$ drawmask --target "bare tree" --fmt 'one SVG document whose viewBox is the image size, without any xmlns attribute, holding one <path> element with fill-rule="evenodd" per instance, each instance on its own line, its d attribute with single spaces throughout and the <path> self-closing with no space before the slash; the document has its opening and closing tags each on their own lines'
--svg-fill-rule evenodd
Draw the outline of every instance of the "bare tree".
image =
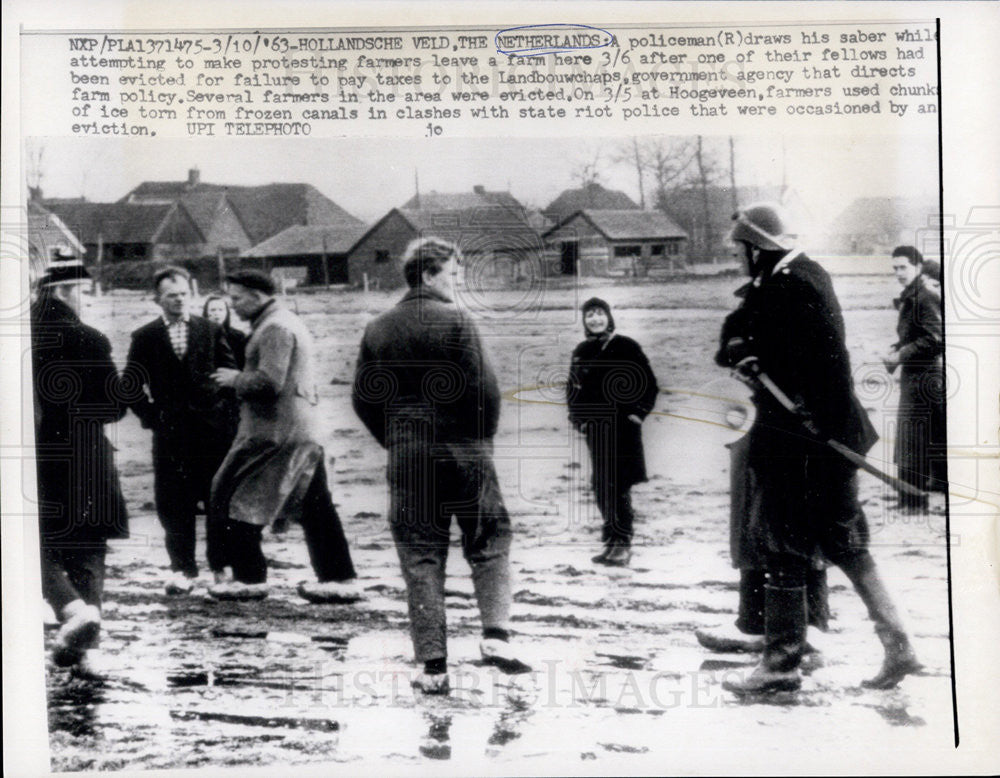
<svg viewBox="0 0 1000 778">
<path fill-rule="evenodd" d="M 595 150 L 592 160 L 579 163 L 574 169 L 571 175 L 573 180 L 578 183 L 580 187 L 585 189 L 594 184 L 598 183 L 601 177 L 601 148 Z"/>
<path fill-rule="evenodd" d="M 612 162 L 618 164 L 627 164 L 632 165 L 637 177 L 640 204 L 640 208 L 645 210 L 646 204 L 644 180 L 647 166 L 647 151 L 646 144 L 641 143 L 637 137 L 634 136 L 620 144 L 611 157 Z"/>
<path fill-rule="evenodd" d="M 41 187 L 44 176 L 44 157 L 45 147 L 44 143 L 28 143 L 26 150 L 26 182 L 29 189 L 29 193 L 34 197 L 41 197 Z"/>
<path fill-rule="evenodd" d="M 682 181 L 682 177 L 689 168 L 693 159 L 692 142 L 685 138 L 658 138 L 649 140 L 646 146 L 645 153 L 646 166 L 654 180 L 654 203 L 657 208 L 669 212 L 670 208 L 669 204 L 670 194 Z"/>
</svg>

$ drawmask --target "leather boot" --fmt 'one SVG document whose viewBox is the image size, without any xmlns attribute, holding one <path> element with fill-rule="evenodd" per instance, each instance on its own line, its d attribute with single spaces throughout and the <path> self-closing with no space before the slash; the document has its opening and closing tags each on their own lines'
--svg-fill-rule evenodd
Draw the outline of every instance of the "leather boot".
<svg viewBox="0 0 1000 778">
<path fill-rule="evenodd" d="M 777 587 L 769 585 L 765 587 L 765 625 L 764 652 L 760 662 L 747 679 L 724 681 L 722 687 L 737 694 L 760 694 L 781 691 L 794 691 L 800 689 L 801 681 L 799 669 L 805 645 L 807 612 L 805 587 Z"/>
<path fill-rule="evenodd" d="M 867 555 L 840 566 L 852 583 L 865 605 L 885 653 L 882 666 L 877 675 L 861 683 L 864 688 L 885 689 L 893 688 L 907 675 L 919 672 L 923 667 L 915 655 L 902 621 L 872 559 Z"/>
</svg>

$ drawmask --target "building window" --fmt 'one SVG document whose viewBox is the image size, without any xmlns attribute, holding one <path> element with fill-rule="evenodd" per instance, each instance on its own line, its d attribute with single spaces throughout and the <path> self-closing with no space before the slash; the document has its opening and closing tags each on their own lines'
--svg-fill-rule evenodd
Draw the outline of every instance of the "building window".
<svg viewBox="0 0 1000 778">
<path fill-rule="evenodd" d="M 390 261 L 390 251 L 383 249 L 376 249 L 374 255 L 374 259 L 375 263 L 386 263 Z"/>
<path fill-rule="evenodd" d="M 656 257 L 662 256 L 664 253 L 664 245 L 660 244 L 655 244 L 650 247 L 650 252 L 651 256 Z"/>
<path fill-rule="evenodd" d="M 640 256 L 641 254 L 641 245 L 620 245 L 614 247 L 614 255 L 616 258 Z"/>
</svg>

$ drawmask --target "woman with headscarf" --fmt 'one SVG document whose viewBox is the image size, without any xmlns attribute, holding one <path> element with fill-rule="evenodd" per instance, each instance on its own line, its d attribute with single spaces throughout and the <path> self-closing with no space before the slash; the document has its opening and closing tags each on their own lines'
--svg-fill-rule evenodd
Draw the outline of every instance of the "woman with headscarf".
<svg viewBox="0 0 1000 778">
<path fill-rule="evenodd" d="M 570 423 L 585 435 L 592 464 L 592 484 L 596 501 L 603 518 L 603 551 L 592 559 L 593 563 L 613 566 L 627 566 L 630 560 L 634 515 L 630 494 L 632 485 L 647 480 L 641 433 L 641 423 L 653 409 L 658 391 L 657 383 L 647 358 L 637 342 L 615 332 L 615 324 L 609 304 L 595 296 L 582 306 L 585 339 L 574 349 L 567 386 L 567 395 Z"/>
<path fill-rule="evenodd" d="M 206 299 L 203 309 L 203 317 L 221 327 L 232 352 L 236 360 L 238 369 L 242 369 L 245 362 L 245 354 L 248 335 L 241 331 L 231 326 L 231 312 L 226 298 L 220 295 L 211 295 Z"/>
</svg>

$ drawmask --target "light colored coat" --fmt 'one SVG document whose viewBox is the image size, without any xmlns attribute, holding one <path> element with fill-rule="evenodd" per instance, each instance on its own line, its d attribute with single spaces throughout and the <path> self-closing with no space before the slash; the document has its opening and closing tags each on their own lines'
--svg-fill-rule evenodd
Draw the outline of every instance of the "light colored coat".
<svg viewBox="0 0 1000 778">
<path fill-rule="evenodd" d="M 296 315 L 274 301 L 253 321 L 253 330 L 247 346 L 245 367 L 233 384 L 240 403 L 240 420 L 236 438 L 213 481 L 211 504 L 213 513 L 218 518 L 235 520 L 261 526 L 269 525 L 279 516 L 296 511 L 318 464 L 322 462 L 323 450 L 313 436 L 313 408 L 317 402 L 316 384 L 313 374 L 313 341 L 306 327 Z"/>
</svg>

